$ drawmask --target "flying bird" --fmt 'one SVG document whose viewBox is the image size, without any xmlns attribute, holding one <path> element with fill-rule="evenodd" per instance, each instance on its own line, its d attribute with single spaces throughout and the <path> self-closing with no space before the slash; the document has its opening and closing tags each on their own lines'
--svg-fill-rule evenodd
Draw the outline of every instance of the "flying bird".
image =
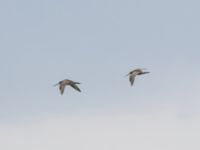
<svg viewBox="0 0 200 150">
<path fill-rule="evenodd" d="M 65 86 L 69 85 L 70 86 L 76 90 L 80 92 L 81 92 L 81 91 L 77 85 L 75 84 L 81 84 L 79 82 L 75 82 L 71 80 L 67 79 L 63 79 L 65 80 L 60 81 L 56 84 L 53 86 L 55 86 L 59 85 L 60 93 L 63 94 L 64 92 Z"/>
<path fill-rule="evenodd" d="M 134 82 L 136 76 L 139 75 L 150 73 L 150 72 L 143 71 L 147 69 L 143 68 L 139 68 L 137 69 L 136 69 L 132 71 L 131 71 L 125 76 L 129 76 L 129 80 L 131 85 L 132 86 Z"/>
</svg>

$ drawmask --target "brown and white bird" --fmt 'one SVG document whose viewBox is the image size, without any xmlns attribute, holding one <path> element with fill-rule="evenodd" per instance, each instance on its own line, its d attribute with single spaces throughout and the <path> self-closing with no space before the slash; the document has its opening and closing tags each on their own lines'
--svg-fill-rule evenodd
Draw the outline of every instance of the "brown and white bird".
<svg viewBox="0 0 200 150">
<path fill-rule="evenodd" d="M 75 82 L 71 80 L 67 79 L 63 79 L 65 80 L 60 81 L 56 84 L 53 86 L 55 86 L 59 85 L 60 93 L 63 94 L 64 92 L 65 86 L 69 85 L 70 86 L 76 90 L 80 92 L 81 92 L 81 91 L 77 85 L 75 84 L 81 84 L 79 82 Z"/>
<path fill-rule="evenodd" d="M 136 69 L 128 73 L 126 76 L 129 76 L 129 80 L 131 85 L 132 86 L 134 82 L 136 76 L 139 75 L 150 73 L 150 72 L 143 71 L 147 69 L 143 68 L 139 68 L 137 69 Z"/>
</svg>

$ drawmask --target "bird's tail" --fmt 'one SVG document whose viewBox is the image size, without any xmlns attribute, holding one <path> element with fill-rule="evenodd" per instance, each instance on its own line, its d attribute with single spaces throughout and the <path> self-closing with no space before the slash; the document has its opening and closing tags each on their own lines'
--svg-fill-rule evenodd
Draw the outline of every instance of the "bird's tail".
<svg viewBox="0 0 200 150">
<path fill-rule="evenodd" d="M 124 77 L 126 77 L 131 73 L 127 73 L 129 74 L 124 75 Z"/>
<path fill-rule="evenodd" d="M 55 86 L 59 85 L 59 83 L 58 83 L 56 84 L 52 85 Z"/>
</svg>

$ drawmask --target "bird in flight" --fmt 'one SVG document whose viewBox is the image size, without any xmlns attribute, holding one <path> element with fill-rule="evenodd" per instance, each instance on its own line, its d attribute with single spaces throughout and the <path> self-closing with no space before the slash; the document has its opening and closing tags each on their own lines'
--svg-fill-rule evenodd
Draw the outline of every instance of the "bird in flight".
<svg viewBox="0 0 200 150">
<path fill-rule="evenodd" d="M 132 71 L 131 71 L 125 76 L 129 76 L 129 80 L 131 85 L 132 86 L 134 82 L 136 76 L 139 75 L 150 73 L 150 72 L 143 71 L 147 69 L 143 68 L 139 68 L 137 69 L 136 69 Z"/>
<path fill-rule="evenodd" d="M 55 86 L 59 85 L 60 93 L 63 94 L 64 92 L 65 86 L 69 85 L 70 86 L 76 90 L 80 92 L 81 92 L 81 91 L 77 85 L 75 84 L 81 84 L 79 82 L 75 82 L 71 80 L 67 79 L 63 79 L 65 80 L 60 81 L 56 84 L 53 86 Z"/>
</svg>

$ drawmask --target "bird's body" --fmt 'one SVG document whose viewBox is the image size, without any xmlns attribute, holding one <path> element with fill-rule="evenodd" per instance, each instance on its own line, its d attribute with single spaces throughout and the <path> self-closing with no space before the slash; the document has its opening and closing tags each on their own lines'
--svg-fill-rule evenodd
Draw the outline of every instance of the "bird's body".
<svg viewBox="0 0 200 150">
<path fill-rule="evenodd" d="M 142 69 L 138 68 L 139 69 L 136 69 L 132 71 L 129 72 L 126 76 L 130 75 L 129 76 L 129 80 L 131 84 L 131 87 L 133 85 L 135 78 L 138 74 L 139 75 L 150 73 L 148 72 L 142 71 L 146 69 Z"/>
<path fill-rule="evenodd" d="M 59 85 L 59 88 L 62 95 L 64 92 L 65 86 L 69 85 L 70 86 L 76 90 L 80 92 L 81 92 L 81 91 L 77 85 L 75 84 L 81 84 L 79 82 L 75 82 L 71 80 L 67 79 L 65 79 L 61 81 L 56 84 L 55 86 Z"/>
</svg>

